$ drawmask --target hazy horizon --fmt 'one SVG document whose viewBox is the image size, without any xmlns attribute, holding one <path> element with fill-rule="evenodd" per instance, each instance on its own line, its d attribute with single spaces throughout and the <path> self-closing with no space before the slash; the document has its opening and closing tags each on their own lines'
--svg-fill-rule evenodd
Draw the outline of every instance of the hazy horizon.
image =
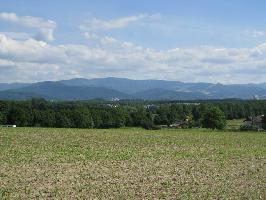
<svg viewBox="0 0 266 200">
<path fill-rule="evenodd" d="M 0 83 L 10 83 L 19 82 L 28 83 L 46 81 L 66 80 L 76 78 L 99 78 L 110 77 L 127 78 L 137 80 L 165 80 L 197 83 L 195 82 L 230 84 L 266 83 L 266 29 L 265 16 L 266 2 L 258 0 L 236 1 L 222 0 L 215 1 L 209 0 L 167 1 L 138 0 L 134 1 L 126 0 L 95 1 L 89 0 L 59 1 L 10 0 L 1 2 L 0 15 Z"/>
<path fill-rule="evenodd" d="M 204 82 L 202 81 L 196 82 L 172 80 L 160 79 L 137 79 L 121 77 L 102 77 L 90 78 L 78 77 L 75 77 L 67 79 L 49 80 L 36 81 L 22 82 L 17 82 L 19 81 L 11 82 L 0 82 L 0 84 L 17 84 L 15 83 L 22 84 L 27 84 L 27 83 L 31 84 L 43 82 L 50 82 L 65 81 L 77 79 L 85 79 L 89 80 L 94 79 L 107 79 L 111 78 L 118 79 L 125 79 L 137 81 L 170 81 L 186 83 L 201 83 L 214 84 L 231 85 L 238 85 L 255 84 L 265 84 L 266 82 L 252 83 L 253 82 L 245 83 L 229 83 L 211 82 Z"/>
</svg>

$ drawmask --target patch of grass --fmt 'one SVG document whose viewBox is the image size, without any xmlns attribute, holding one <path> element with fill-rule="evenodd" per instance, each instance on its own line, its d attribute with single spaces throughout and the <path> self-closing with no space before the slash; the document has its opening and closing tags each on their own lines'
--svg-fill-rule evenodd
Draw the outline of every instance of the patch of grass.
<svg viewBox="0 0 266 200">
<path fill-rule="evenodd" d="M 174 199 L 266 199 L 266 134 L 255 132 L 223 132 L 200 129 L 196 130 L 181 130 L 167 129 L 156 131 L 150 131 L 134 128 L 101 130 L 61 129 L 29 128 L 18 128 L 14 129 L 0 128 L 0 199 L 34 199 L 38 198 L 65 199 L 151 199 L 157 198 Z"/>
<path fill-rule="evenodd" d="M 243 126 L 243 123 L 244 119 L 235 119 L 233 120 L 227 120 L 227 127 L 225 128 L 232 130 L 239 130 L 241 126 L 242 124 Z"/>
<path fill-rule="evenodd" d="M 0 188 L 0 199 L 3 200 L 11 198 L 10 197 L 10 193 L 8 189 L 4 188 Z"/>
</svg>

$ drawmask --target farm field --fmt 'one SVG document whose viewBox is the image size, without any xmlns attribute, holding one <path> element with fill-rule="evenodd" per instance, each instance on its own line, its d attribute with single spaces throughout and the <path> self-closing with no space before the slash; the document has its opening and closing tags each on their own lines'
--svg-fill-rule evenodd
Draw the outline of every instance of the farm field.
<svg viewBox="0 0 266 200">
<path fill-rule="evenodd" d="M 260 132 L 223 132 L 200 129 L 196 130 L 173 130 L 168 129 L 156 131 L 151 131 L 135 128 L 101 130 L 93 129 L 64 129 L 42 128 L 0 128 L 0 199 L 266 199 L 266 133 Z"/>
<path fill-rule="evenodd" d="M 246 119 L 236 119 L 234 120 L 227 120 L 227 125 L 226 129 L 235 130 L 239 130 L 241 126 L 241 125 L 245 124 L 242 122 Z"/>
</svg>

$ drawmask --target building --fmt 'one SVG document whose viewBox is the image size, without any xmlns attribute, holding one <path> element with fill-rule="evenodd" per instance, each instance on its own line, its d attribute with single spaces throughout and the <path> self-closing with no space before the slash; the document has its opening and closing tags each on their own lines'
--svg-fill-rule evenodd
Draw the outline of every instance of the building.
<svg viewBox="0 0 266 200">
<path fill-rule="evenodd" d="M 4 127 L 15 128 L 18 126 L 14 125 L 3 125 L 0 127 Z"/>
<path fill-rule="evenodd" d="M 260 130 L 265 128 L 266 126 L 264 125 L 266 125 L 264 121 L 264 115 L 261 115 L 257 116 L 253 116 L 249 117 L 243 121 L 244 125 L 243 123 L 244 127 L 246 127 L 247 128 Z"/>
<path fill-rule="evenodd" d="M 120 101 L 120 99 L 116 97 L 115 97 L 110 100 L 116 102 L 119 101 Z"/>
<path fill-rule="evenodd" d="M 175 123 L 170 125 L 169 127 L 174 128 L 186 128 L 188 125 L 188 120 L 187 119 L 185 120 L 179 120 L 175 122 Z"/>
<path fill-rule="evenodd" d="M 254 95 L 253 98 L 253 100 L 260 100 L 260 97 L 258 95 Z"/>
</svg>

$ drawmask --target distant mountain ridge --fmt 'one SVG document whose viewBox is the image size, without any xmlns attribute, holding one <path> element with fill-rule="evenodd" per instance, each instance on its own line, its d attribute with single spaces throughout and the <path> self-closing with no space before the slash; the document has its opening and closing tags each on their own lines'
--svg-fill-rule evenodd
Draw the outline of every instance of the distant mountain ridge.
<svg viewBox="0 0 266 200">
<path fill-rule="evenodd" d="M 35 97 L 40 97 L 51 100 L 86 100 L 98 98 L 107 99 L 117 98 L 122 99 L 129 99 L 130 96 L 121 92 L 107 88 L 95 87 L 75 86 L 71 86 L 65 85 L 59 82 L 41 82 L 39 83 L 31 84 L 29 86 L 11 90 L 8 90 L 0 92 L 0 99 L 27 99 Z"/>
<path fill-rule="evenodd" d="M 87 79 L 79 78 L 67 80 L 55 81 L 49 81 L 34 83 L 13 83 L 9 84 L 5 83 L 0 83 L 0 99 L 5 99 L 18 100 L 29 99 L 35 97 L 40 97 L 52 100 L 87 100 L 99 98 L 109 100 L 116 98 L 121 99 L 134 99 L 157 100 L 182 100 L 217 99 L 233 98 L 246 99 L 251 99 L 255 96 L 266 98 L 266 83 L 256 84 L 234 84 L 228 85 L 208 83 L 187 83 L 176 81 L 152 80 L 134 80 L 130 79 L 109 77 L 110 78 L 105 78 Z"/>
<path fill-rule="evenodd" d="M 14 89 L 16 89 L 28 86 L 31 84 L 29 83 L 0 83 L 0 91 Z"/>
</svg>

